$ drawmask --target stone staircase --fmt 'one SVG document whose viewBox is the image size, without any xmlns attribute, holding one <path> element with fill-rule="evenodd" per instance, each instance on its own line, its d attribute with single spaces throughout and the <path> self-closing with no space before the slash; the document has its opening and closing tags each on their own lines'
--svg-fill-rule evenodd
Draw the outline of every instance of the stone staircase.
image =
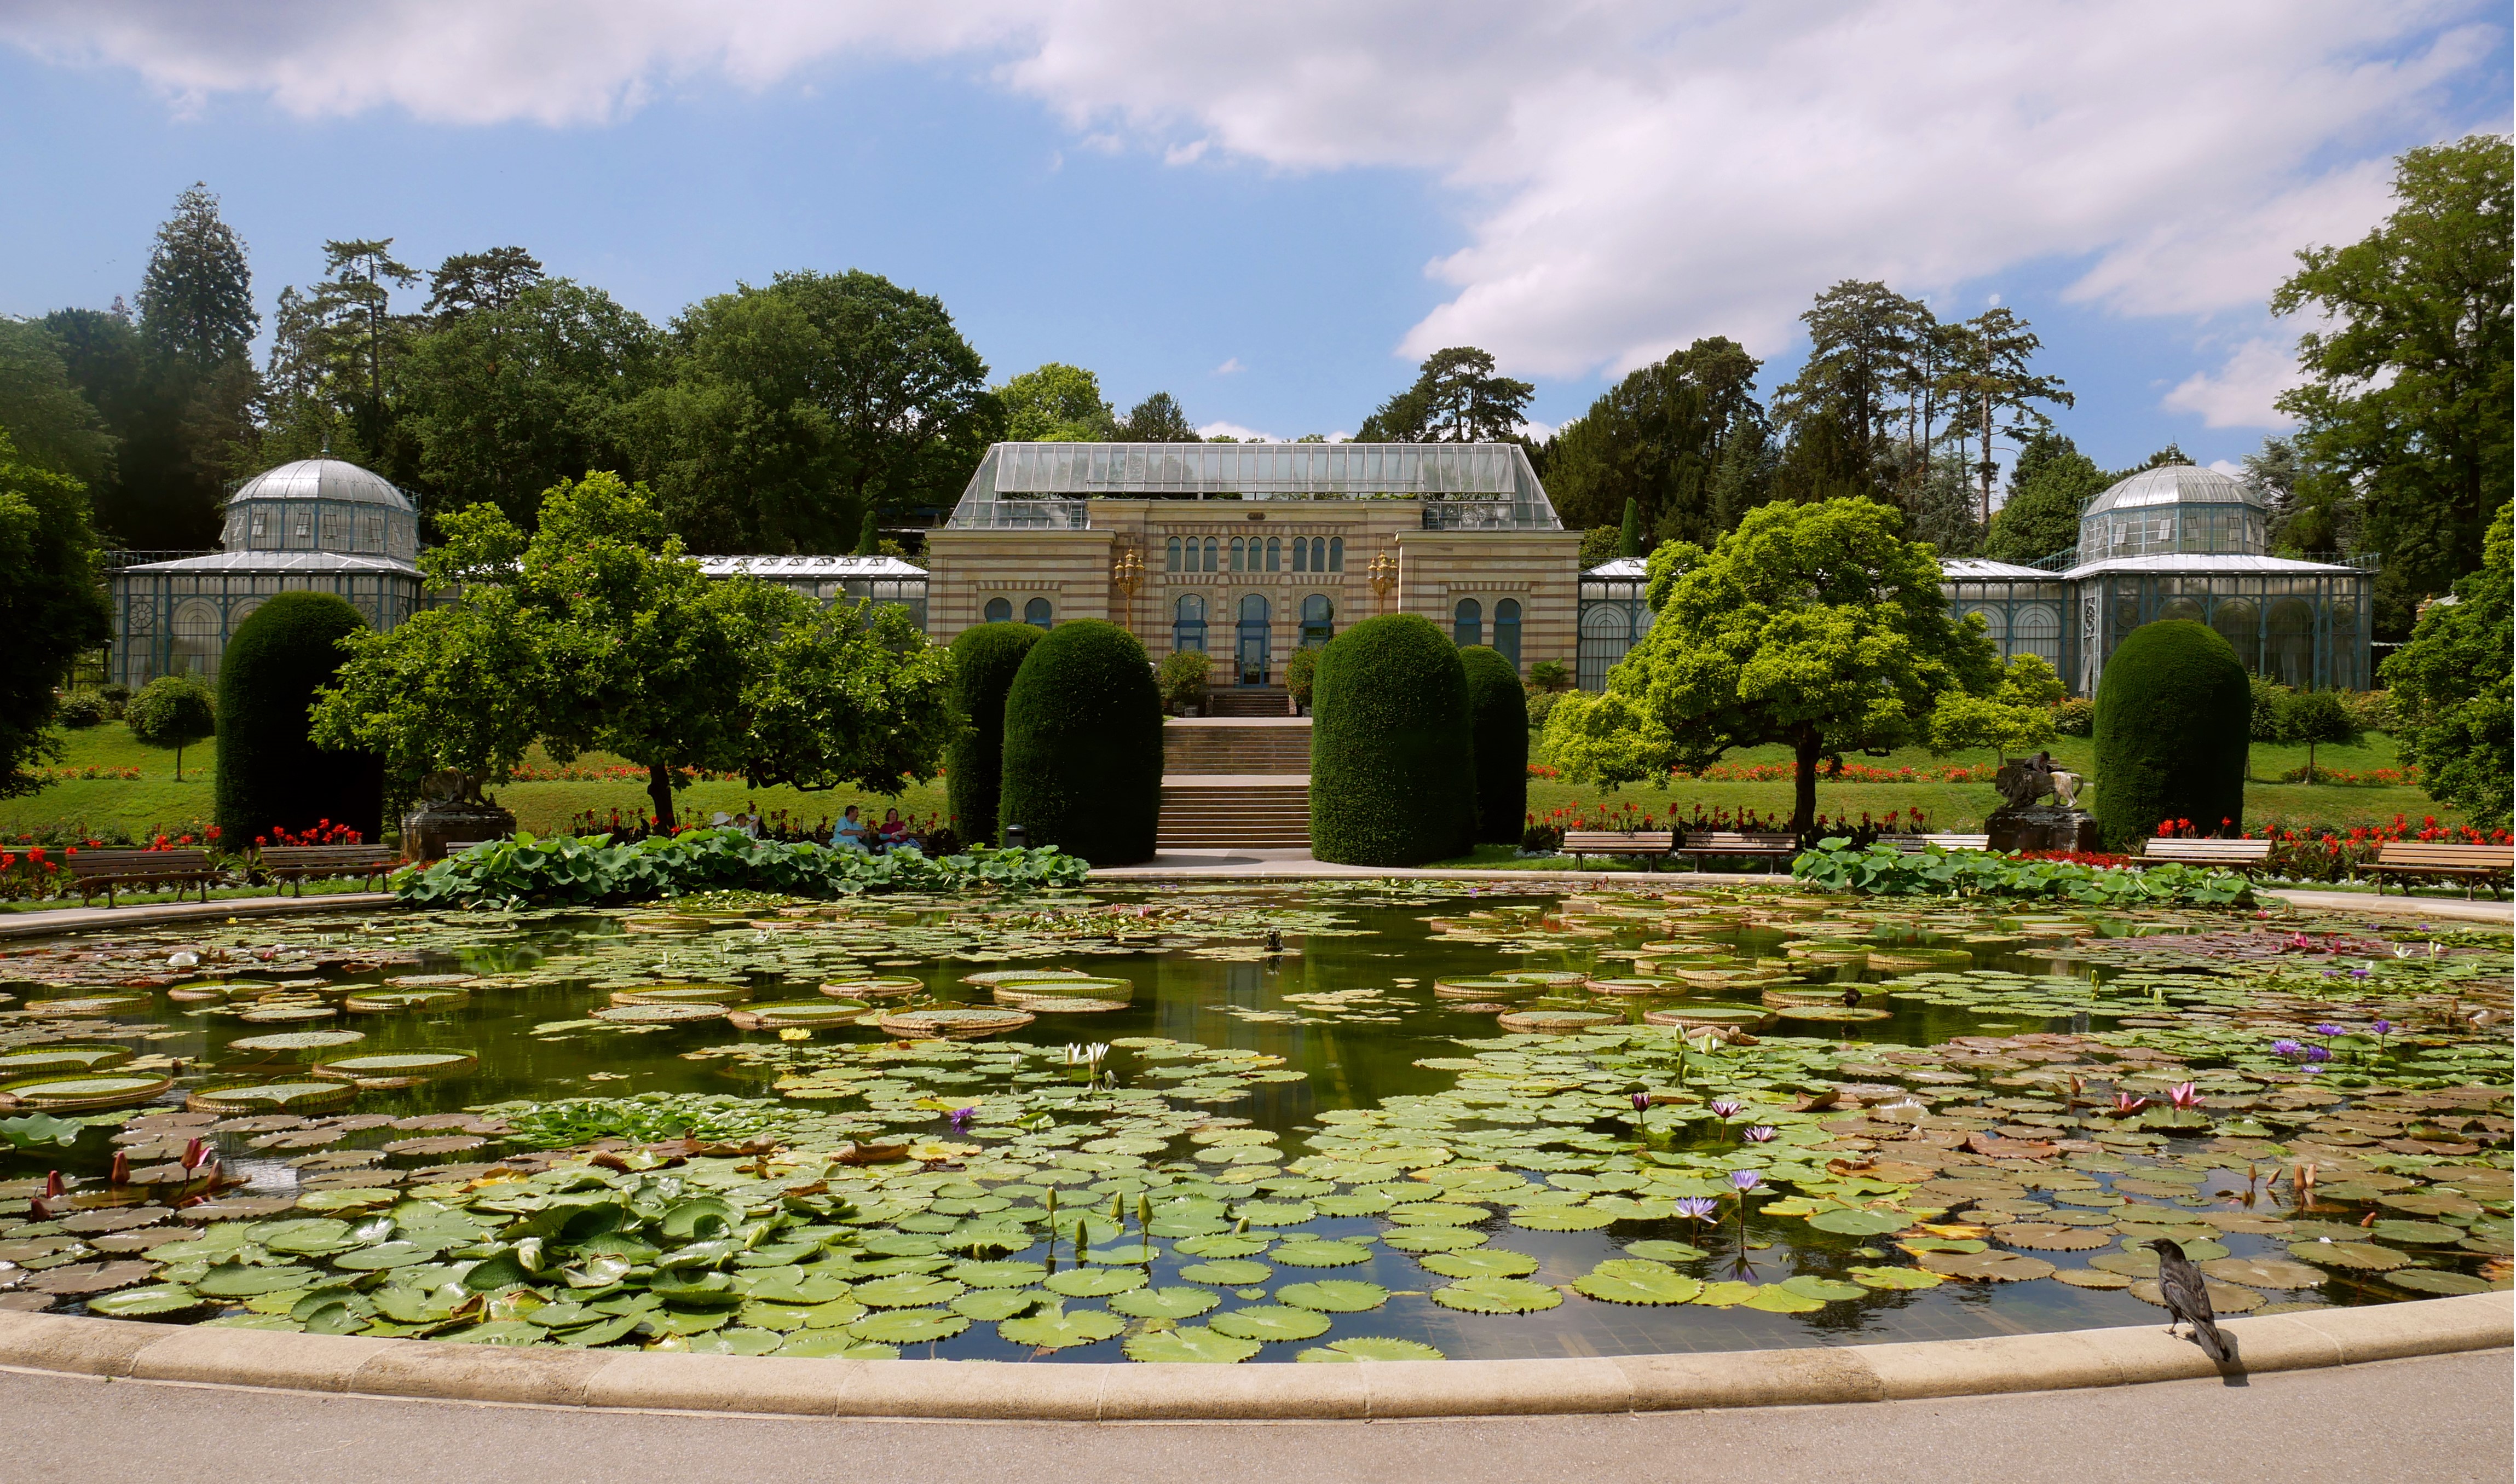
<svg viewBox="0 0 2516 1484">
<path fill-rule="evenodd" d="M 1266 718 L 1174 718 L 1165 723 L 1163 737 L 1163 775 L 1308 775 L 1310 762 L 1311 725 L 1309 718 L 1278 717 Z"/>
<path fill-rule="evenodd" d="M 1213 689 L 1208 694 L 1209 709 L 1213 717 L 1255 717 L 1285 718 L 1291 715 L 1288 694 L 1282 686 L 1226 687 Z"/>
<path fill-rule="evenodd" d="M 1233 848 L 1241 849 L 1307 849 L 1310 845 L 1307 776 L 1272 775 L 1216 775 L 1167 777 L 1163 780 L 1157 845 L 1161 850 Z"/>
</svg>

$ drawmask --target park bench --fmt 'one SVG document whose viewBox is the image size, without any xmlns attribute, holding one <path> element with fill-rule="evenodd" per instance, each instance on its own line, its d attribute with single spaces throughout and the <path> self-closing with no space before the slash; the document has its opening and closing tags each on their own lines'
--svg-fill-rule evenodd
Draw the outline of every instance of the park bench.
<svg viewBox="0 0 2516 1484">
<path fill-rule="evenodd" d="M 1719 831 L 1688 832 L 1673 852 L 1690 857 L 1698 871 L 1704 857 L 1760 859 L 1776 863 L 1788 863 L 1799 853 L 1795 837 L 1784 833 L 1749 833 Z"/>
<path fill-rule="evenodd" d="M 2382 894 L 2384 877 L 2402 878 L 2407 897 L 2412 879 L 2437 878 L 2464 881 L 2468 900 L 2475 884 L 2488 885 L 2495 898 L 2500 895 L 2499 881 L 2516 871 L 2516 846 L 2392 841 L 2382 843 L 2376 861 L 2364 869 Z"/>
<path fill-rule="evenodd" d="M 107 894 L 109 908 L 116 906 L 115 890 L 122 886 L 150 887 L 173 885 L 179 893 L 187 885 L 199 885 L 201 901 L 207 901 L 207 886 L 221 874 L 212 867 L 206 849 L 89 849 L 63 855 L 85 906 L 99 890 Z"/>
<path fill-rule="evenodd" d="M 1904 853 L 1920 853 L 1928 847 L 1936 847 L 1945 850 L 1983 850 L 1989 847 L 1989 834 L 1944 833 L 1880 835 L 1878 839 Z"/>
<path fill-rule="evenodd" d="M 2146 840 L 2136 864 L 2171 863 L 2227 869 L 2246 872 L 2265 864 L 2272 842 L 2268 839 L 2179 838 L 2157 837 Z"/>
<path fill-rule="evenodd" d="M 275 883 L 293 879 L 297 884 L 296 895 L 303 897 L 303 882 L 309 878 L 356 877 L 372 883 L 400 867 L 399 853 L 381 845 L 267 846 L 258 853 L 262 869 Z"/>
<path fill-rule="evenodd" d="M 1576 869 L 1585 856 L 1635 856 L 1645 858 L 1655 871 L 1659 860 L 1671 854 L 1676 842 L 1675 832 L 1670 830 L 1567 830 L 1560 849 L 1574 858 Z"/>
</svg>

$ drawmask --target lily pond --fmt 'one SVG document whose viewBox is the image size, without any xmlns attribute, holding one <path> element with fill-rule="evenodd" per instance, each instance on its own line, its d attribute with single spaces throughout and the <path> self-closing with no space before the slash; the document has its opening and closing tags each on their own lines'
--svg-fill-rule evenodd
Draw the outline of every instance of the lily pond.
<svg viewBox="0 0 2516 1484">
<path fill-rule="evenodd" d="M 1314 1361 L 1559 1356 L 1848 1343 L 2162 1322 L 2148 1241 L 2169 1237 L 2203 1268 L 2220 1315 L 2482 1292 L 2510 1285 L 2508 934 L 2285 913 L 2061 911 L 1624 882 L 1570 893 L 1373 880 L 811 903 L 716 897 L 612 912 L 332 914 L 109 931 L 0 948 L 0 1306 L 180 1323 L 498 1343 L 962 1360 Z"/>
</svg>

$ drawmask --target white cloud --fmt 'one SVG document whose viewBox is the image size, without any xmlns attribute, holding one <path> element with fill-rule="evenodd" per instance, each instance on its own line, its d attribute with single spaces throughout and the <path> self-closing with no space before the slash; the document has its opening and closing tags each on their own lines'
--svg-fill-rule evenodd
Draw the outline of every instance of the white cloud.
<svg viewBox="0 0 2516 1484">
<path fill-rule="evenodd" d="M 1237 358 L 1234 356 L 1214 368 L 1213 375 L 1232 375 L 1242 371 L 1244 367 Z"/>
<path fill-rule="evenodd" d="M 2166 393 L 2160 405 L 2167 411 L 2199 414 L 2207 428 L 2288 428 L 2294 420 L 2273 407 L 2274 399 L 2301 382 L 2291 344 L 2274 338 L 2254 338 L 2235 346 L 2217 370 L 2197 372 Z"/>
<path fill-rule="evenodd" d="M 742 6 L 692 6 L 672 0 L 379 0 L 375 3 L 21 0 L 0 19 L 0 37 L 61 62 L 132 67 L 180 106 L 218 93 L 258 94 L 310 118 L 393 106 L 431 121 L 595 126 L 706 80 L 765 89 L 830 63 L 958 57 L 980 63 L 998 86 L 1042 102 L 1085 148 L 1142 148 L 1176 165 L 1239 161 L 1282 171 L 1389 168 L 1426 173 L 1454 194 L 1466 242 L 1427 268 L 1451 293 L 1394 349 L 1409 359 L 1446 344 L 1485 345 L 1520 375 L 1626 369 L 1700 334 L 1729 334 L 1767 354 L 1786 344 L 1813 290 L 1842 277 L 1884 277 L 1908 293 L 1936 293 L 2020 264 L 2088 261 L 2072 294 L 2120 314 L 2196 316 L 2261 304 L 2299 244 L 2356 236 L 2382 211 L 2387 159 L 2399 147 L 2506 120 L 2447 117 L 2443 89 L 2495 66 L 2506 13 L 2472 0 L 2144 0 L 2003 8 L 1997 24 L 1967 0 L 1658 4 L 1614 0 L 1564 8 L 1492 0 L 1280 0 L 1268 7 L 1175 6 L 1149 0 L 977 0 L 917 8 L 850 0 L 758 0 Z"/>
<path fill-rule="evenodd" d="M 1229 437 L 1241 442 L 1289 442 L 1285 439 L 1227 421 L 1215 421 L 1198 427 L 1196 430 L 1200 437 L 1210 440 L 1220 437 Z"/>
</svg>

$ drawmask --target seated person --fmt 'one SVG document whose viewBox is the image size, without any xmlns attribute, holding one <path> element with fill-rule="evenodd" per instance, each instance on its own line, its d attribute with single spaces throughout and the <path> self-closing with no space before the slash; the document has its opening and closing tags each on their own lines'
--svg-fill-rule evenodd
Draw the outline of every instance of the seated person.
<svg viewBox="0 0 2516 1484">
<path fill-rule="evenodd" d="M 859 806 L 851 804 L 845 810 L 841 821 L 834 830 L 832 844 L 837 845 L 851 845 L 859 849 L 871 851 L 874 844 L 874 833 L 861 818 Z"/>
<path fill-rule="evenodd" d="M 890 850 L 909 841 L 909 828 L 897 808 L 886 810 L 886 817 L 879 829 L 878 836 L 884 849 Z"/>
</svg>

